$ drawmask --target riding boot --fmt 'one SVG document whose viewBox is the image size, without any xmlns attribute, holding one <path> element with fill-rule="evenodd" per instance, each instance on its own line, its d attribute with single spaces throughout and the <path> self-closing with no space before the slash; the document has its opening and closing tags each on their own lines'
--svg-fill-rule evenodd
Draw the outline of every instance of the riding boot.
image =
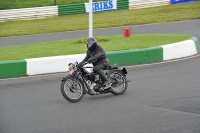
<svg viewBox="0 0 200 133">
<path fill-rule="evenodd" d="M 103 86 L 110 86 L 111 83 L 109 81 L 106 75 L 107 74 L 104 74 L 103 70 L 99 70 L 98 73 L 102 78 L 104 83 L 103 82 Z"/>
</svg>

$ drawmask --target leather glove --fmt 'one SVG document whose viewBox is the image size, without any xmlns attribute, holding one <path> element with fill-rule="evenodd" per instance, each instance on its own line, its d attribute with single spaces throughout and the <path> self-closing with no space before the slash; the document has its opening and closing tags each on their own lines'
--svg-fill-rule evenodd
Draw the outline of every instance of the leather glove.
<svg viewBox="0 0 200 133">
<path fill-rule="evenodd" d="M 81 67 L 82 65 L 80 62 L 77 66 L 78 71 Z"/>
<path fill-rule="evenodd" d="M 93 60 L 93 58 L 91 57 L 86 61 L 89 63 L 91 63 Z"/>
</svg>

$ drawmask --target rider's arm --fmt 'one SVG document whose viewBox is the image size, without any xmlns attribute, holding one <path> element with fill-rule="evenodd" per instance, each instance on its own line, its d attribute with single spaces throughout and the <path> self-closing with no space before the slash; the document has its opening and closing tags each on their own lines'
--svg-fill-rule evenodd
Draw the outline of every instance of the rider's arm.
<svg viewBox="0 0 200 133">
<path fill-rule="evenodd" d="M 83 61 L 82 61 L 78 64 L 81 64 L 85 62 L 87 62 L 87 61 L 90 57 L 89 51 L 87 51 L 85 58 L 84 57 Z"/>
<path fill-rule="evenodd" d="M 102 58 L 106 57 L 106 55 L 102 47 L 99 46 L 97 50 L 97 52 L 94 56 L 90 57 L 93 58 L 91 60 L 95 62 L 96 61 L 101 59 Z"/>
</svg>

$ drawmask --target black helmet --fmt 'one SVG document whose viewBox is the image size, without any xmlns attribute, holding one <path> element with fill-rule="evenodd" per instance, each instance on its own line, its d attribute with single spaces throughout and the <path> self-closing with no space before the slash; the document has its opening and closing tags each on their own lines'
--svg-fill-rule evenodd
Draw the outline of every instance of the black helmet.
<svg viewBox="0 0 200 133">
<path fill-rule="evenodd" d="M 89 49 L 90 50 L 94 49 L 96 47 L 97 43 L 96 39 L 92 37 L 91 37 L 89 38 L 88 38 L 86 42 L 88 50 Z M 93 45 L 88 48 L 88 44 L 92 44 Z"/>
</svg>

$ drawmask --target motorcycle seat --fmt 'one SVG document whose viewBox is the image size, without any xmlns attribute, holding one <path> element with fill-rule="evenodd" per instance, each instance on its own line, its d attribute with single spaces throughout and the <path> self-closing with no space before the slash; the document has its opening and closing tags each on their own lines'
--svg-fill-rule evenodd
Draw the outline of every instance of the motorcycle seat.
<svg viewBox="0 0 200 133">
<path fill-rule="evenodd" d="M 118 69 L 118 64 L 114 64 L 113 66 L 109 66 L 109 69 Z"/>
</svg>

